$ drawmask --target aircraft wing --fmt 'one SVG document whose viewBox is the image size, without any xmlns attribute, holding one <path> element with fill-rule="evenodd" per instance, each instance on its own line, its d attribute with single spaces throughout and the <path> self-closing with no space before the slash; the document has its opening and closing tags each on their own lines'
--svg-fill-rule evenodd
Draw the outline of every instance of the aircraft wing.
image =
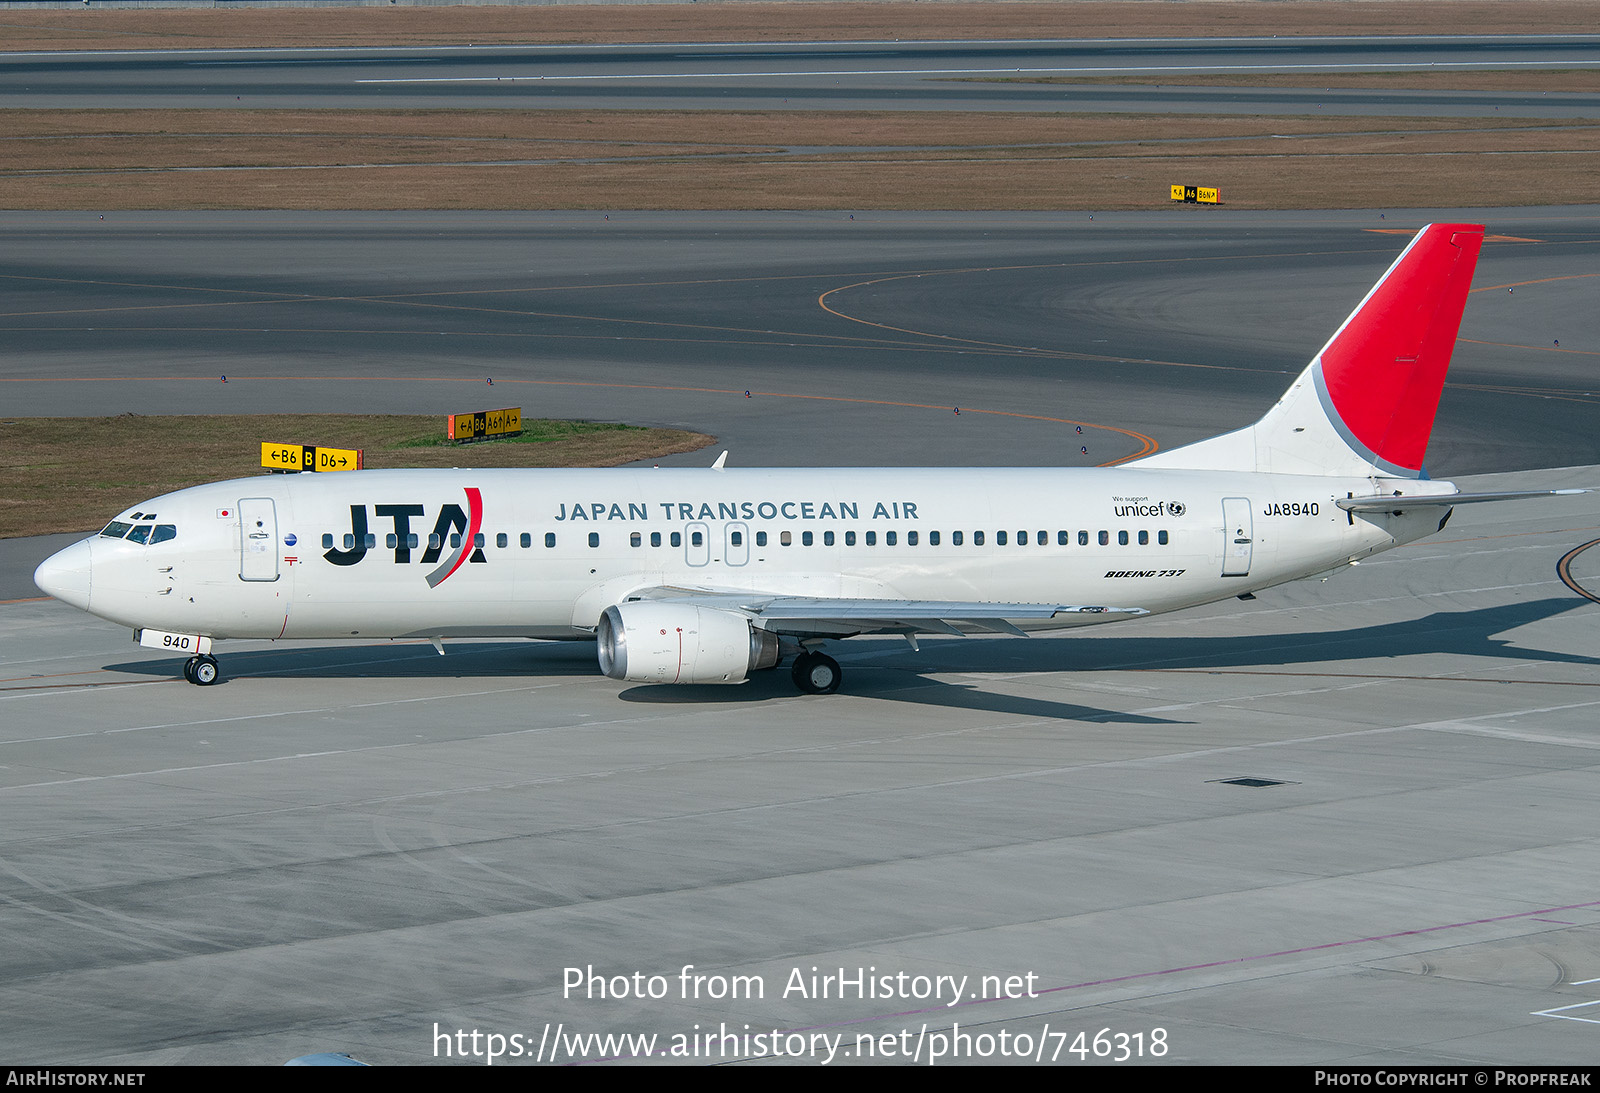
<svg viewBox="0 0 1600 1093">
<path fill-rule="evenodd" d="M 1136 607 L 1031 603 L 797 597 L 786 595 L 672 587 L 665 587 L 640 594 L 639 598 L 739 612 L 751 618 L 760 628 L 782 633 L 840 637 L 870 632 L 935 633 L 963 636 L 975 631 L 1019 635 L 1027 634 L 1011 620 L 1047 620 L 1069 615 L 1106 616 L 1105 621 L 1148 614 L 1147 609 Z"/>
<path fill-rule="evenodd" d="M 1334 502 L 1341 509 L 1352 512 L 1395 512 L 1424 507 L 1442 507 L 1463 504 L 1515 500 L 1539 497 L 1578 495 L 1593 492 L 1587 489 L 1569 488 L 1568 489 L 1471 493 L 1457 493 L 1411 496 L 1398 494 L 1385 497 L 1370 497 L 1339 499 Z"/>
</svg>

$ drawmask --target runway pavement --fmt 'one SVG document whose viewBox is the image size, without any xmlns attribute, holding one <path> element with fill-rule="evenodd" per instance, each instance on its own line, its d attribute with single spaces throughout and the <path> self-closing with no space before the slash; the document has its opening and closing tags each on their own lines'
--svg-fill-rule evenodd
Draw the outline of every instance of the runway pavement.
<svg viewBox="0 0 1600 1093">
<path fill-rule="evenodd" d="M 1600 65 L 1600 35 L 1080 40 L 573 46 L 505 46 L 359 49 L 118 51 L 0 54 L 0 100 L 9 106 L 47 109 L 113 107 L 713 109 L 893 109 L 1371 115 L 1585 117 L 1600 111 L 1600 97 L 1585 93 L 1429 92 L 1419 90 L 1162 87 L 1163 82 L 1182 75 L 1579 69 Z M 1049 85 L 1016 81 L 1057 76 L 1150 77 L 1146 86 Z"/>
<path fill-rule="evenodd" d="M 1444 533 L 1323 581 L 1063 638 L 844 642 L 845 692 L 799 698 L 781 672 L 729 689 L 631 687 L 598 675 L 590 645 L 486 642 L 367 645 L 232 643 L 222 687 L 197 689 L 115 627 L 53 602 L 0 603 L 0 989 L 10 1061 L 33 1063 L 275 1063 L 310 1051 L 345 1050 L 376 1064 L 481 1060 L 490 1047 L 587 1061 L 697 1044 L 700 1060 L 839 1061 L 915 1050 L 1095 1062 L 1096 1044 L 1147 1062 L 1590 1064 L 1600 1003 L 1600 847 L 1593 830 L 1600 701 L 1600 546 L 1600 502 L 1591 496 L 1459 508 Z M 993 216 L 402 216 L 5 214 L 6 413 L 429 409 L 506 393 L 554 412 L 691 424 L 730 440 L 738 463 L 1072 464 L 1083 419 L 1095 463 L 1124 455 L 1133 429 L 1168 447 L 1257 417 L 1404 245 L 1391 229 L 1481 216 L 1490 228 L 1430 463 L 1468 488 L 1600 485 L 1587 364 L 1600 349 L 1592 306 L 1597 208 L 1404 214 L 1379 221 L 1376 213 Z M 47 543 L 0 547 L 7 592 Z M 594 1033 L 655 1034 L 655 1045 L 574 1040 Z"/>
</svg>

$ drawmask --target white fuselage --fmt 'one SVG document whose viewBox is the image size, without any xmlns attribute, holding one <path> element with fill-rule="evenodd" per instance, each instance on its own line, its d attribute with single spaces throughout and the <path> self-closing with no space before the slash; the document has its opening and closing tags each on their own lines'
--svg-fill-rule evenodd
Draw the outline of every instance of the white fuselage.
<svg viewBox="0 0 1600 1093">
<path fill-rule="evenodd" d="M 1384 479 L 1112 467 L 1108 469 L 416 470 L 262 476 L 195 487 L 148 501 L 136 511 L 176 530 L 170 539 L 149 544 L 100 535 L 70 549 L 93 579 L 76 605 L 125 625 L 225 638 L 588 637 L 605 609 L 643 588 L 726 591 L 820 598 L 1126 605 L 1157 613 L 1214 601 L 1325 571 L 1434 532 L 1447 509 L 1350 516 L 1335 500 L 1388 493 Z M 1078 616 L 1017 622 L 1025 630 L 1080 625 L 1116 616 Z M 1448 483 L 1427 483 L 1429 491 L 1452 492 Z"/>
</svg>

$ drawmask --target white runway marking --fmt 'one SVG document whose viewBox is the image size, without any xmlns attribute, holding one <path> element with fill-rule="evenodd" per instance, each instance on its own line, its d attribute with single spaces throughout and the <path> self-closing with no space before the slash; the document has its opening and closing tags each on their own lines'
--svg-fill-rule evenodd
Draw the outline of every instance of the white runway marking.
<svg viewBox="0 0 1600 1093">
<path fill-rule="evenodd" d="M 1393 62 L 1286 65 L 1120 66 L 1059 67 L 939 68 L 733 71 L 499 76 L 387 78 L 356 80 L 356 84 L 407 84 L 590 81 L 604 80 L 625 81 L 692 79 L 738 79 L 790 77 L 833 78 L 852 76 L 969 76 L 1062 75 L 1221 74 L 1301 72 L 1310 74 L 1346 71 L 1448 71 L 1550 67 L 1551 61 L 1506 61 L 1482 62 L 1456 61 L 1439 63 Z M 1573 60 L 1561 62 L 1561 67 L 1589 67 L 1600 65 L 1600 61 Z"/>
<path fill-rule="evenodd" d="M 1543 1016 L 1595 1024 L 1600 1024 L 1600 1018 L 1576 1016 L 1563 1011 L 1600 1005 L 1600 999 L 1583 1003 L 1541 1011 L 1533 1011 L 1532 1016 Z"/>
</svg>

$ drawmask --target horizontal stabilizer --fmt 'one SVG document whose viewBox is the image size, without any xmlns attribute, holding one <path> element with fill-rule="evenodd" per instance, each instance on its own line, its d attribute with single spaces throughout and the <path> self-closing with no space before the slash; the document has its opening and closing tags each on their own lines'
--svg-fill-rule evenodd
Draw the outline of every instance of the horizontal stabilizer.
<svg viewBox="0 0 1600 1093">
<path fill-rule="evenodd" d="M 1541 497 L 1579 495 L 1592 492 L 1588 489 L 1570 488 L 1568 489 L 1472 493 L 1455 493 L 1409 496 L 1401 494 L 1371 498 L 1351 498 L 1336 500 L 1337 507 L 1349 512 L 1395 512 L 1425 507 L 1443 507 L 1464 504 L 1516 500 Z"/>
</svg>

